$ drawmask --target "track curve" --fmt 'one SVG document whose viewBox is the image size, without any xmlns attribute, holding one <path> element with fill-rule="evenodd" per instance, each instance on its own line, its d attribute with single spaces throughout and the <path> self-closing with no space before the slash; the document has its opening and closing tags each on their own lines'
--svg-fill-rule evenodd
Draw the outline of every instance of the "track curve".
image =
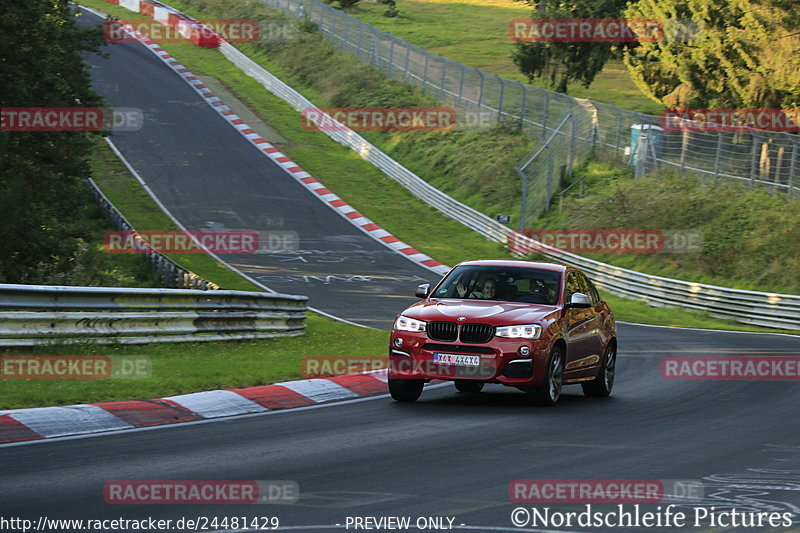
<svg viewBox="0 0 800 533">
<path fill-rule="evenodd" d="M 666 355 L 769 355 L 800 356 L 800 338 L 782 335 L 733 333 L 620 325 L 619 332 L 620 357 L 614 395 L 608 399 L 588 399 L 569 387 L 556 409 L 535 409 L 525 404 L 521 393 L 495 386 L 476 397 L 460 396 L 450 385 L 428 388 L 418 404 L 399 405 L 384 397 L 205 423 L 0 448 L 0 495 L 4 516 L 66 518 L 179 518 L 185 516 L 278 516 L 288 530 L 332 532 L 350 516 L 448 516 L 464 531 L 515 531 L 509 515 L 517 505 L 508 501 L 508 484 L 516 479 L 701 479 L 705 486 L 704 506 L 788 512 L 800 515 L 800 426 L 797 415 L 800 393 L 797 382 L 718 381 L 666 381 L 659 376 L 659 360 Z M 268 178 L 281 194 L 258 196 L 257 202 L 234 190 L 218 197 L 213 173 L 197 177 L 199 187 L 191 187 L 191 171 L 174 171 L 178 155 L 186 164 L 200 158 L 208 169 L 217 169 L 216 152 L 179 141 L 168 144 L 120 134 L 118 144 L 142 173 L 155 172 L 148 181 L 183 220 L 201 225 L 212 199 L 233 213 L 242 199 L 246 213 L 261 209 L 269 201 L 290 198 L 295 210 L 304 197 L 266 170 L 242 164 L 223 188 L 256 187 Z M 285 479 L 298 481 L 302 496 L 298 504 L 278 506 L 107 505 L 102 498 L 105 481 L 137 479 Z M 130 107 L 139 104 L 160 121 L 169 122 L 163 131 L 208 130 L 218 119 L 181 91 L 182 82 L 169 72 L 157 73 L 156 63 L 134 47 L 113 55 L 94 79 L 119 87 L 110 103 Z M 335 310 L 336 298 L 347 297 L 352 318 L 365 313 L 387 320 L 403 303 L 308 285 L 313 297 Z M 324 206 L 309 195 L 311 216 L 301 218 L 319 229 L 314 236 L 351 235 L 345 226 L 327 226 Z M 244 162 L 249 147 L 220 131 L 217 145 L 228 146 Z M 399 284 L 397 294 L 406 294 L 412 282 Z M 394 258 L 385 258 L 387 268 L 396 267 Z M 411 267 L 404 263 L 397 271 L 407 273 Z M 138 76 L 124 75 L 134 66 Z M 174 132 L 164 139 L 180 139 Z"/>
</svg>

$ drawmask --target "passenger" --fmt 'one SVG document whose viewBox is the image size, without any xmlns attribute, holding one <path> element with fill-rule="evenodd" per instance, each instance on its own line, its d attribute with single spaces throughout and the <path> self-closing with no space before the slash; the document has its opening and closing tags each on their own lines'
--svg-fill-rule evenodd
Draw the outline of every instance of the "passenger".
<svg viewBox="0 0 800 533">
<path fill-rule="evenodd" d="M 497 295 L 496 290 L 497 284 L 495 280 L 491 278 L 489 278 L 484 281 L 482 293 L 476 297 L 483 299 L 496 299 Z"/>
<path fill-rule="evenodd" d="M 461 298 L 491 299 L 495 299 L 497 295 L 496 290 L 496 281 L 491 278 L 484 280 L 481 292 L 474 290 L 467 295 L 467 287 L 463 282 L 459 281 L 456 286 L 456 297 Z"/>
</svg>

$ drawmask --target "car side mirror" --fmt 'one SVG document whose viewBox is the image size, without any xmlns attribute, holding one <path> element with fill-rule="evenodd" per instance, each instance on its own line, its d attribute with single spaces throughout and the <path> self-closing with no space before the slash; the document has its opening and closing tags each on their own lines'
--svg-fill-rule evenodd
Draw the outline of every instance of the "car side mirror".
<svg viewBox="0 0 800 533">
<path fill-rule="evenodd" d="M 427 298 L 430 292 L 430 284 L 420 284 L 417 288 L 415 294 L 416 297 L 421 298 Z"/>
<path fill-rule="evenodd" d="M 576 292 L 572 295 L 571 300 L 566 307 L 569 308 L 588 308 L 592 306 L 591 302 L 589 298 L 586 294 Z"/>
</svg>

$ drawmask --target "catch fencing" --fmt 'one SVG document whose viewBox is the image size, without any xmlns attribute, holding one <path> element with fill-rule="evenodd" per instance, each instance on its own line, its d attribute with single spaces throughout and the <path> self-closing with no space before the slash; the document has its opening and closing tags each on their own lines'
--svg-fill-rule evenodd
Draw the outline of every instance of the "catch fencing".
<svg viewBox="0 0 800 533">
<path fill-rule="evenodd" d="M 733 289 L 653 276 L 617 267 L 556 249 L 535 241 L 443 193 L 403 166 L 359 135 L 328 117 L 328 121 L 338 126 L 324 130 L 326 135 L 353 150 L 404 187 L 416 197 L 487 238 L 507 245 L 511 251 L 521 256 L 536 252 L 551 260 L 583 269 L 598 286 L 613 294 L 644 301 L 652 306 L 681 308 L 704 311 L 715 317 L 736 320 L 743 323 L 782 329 L 800 329 L 800 296 Z M 315 107 L 313 103 L 228 43 L 222 43 L 220 50 L 228 60 L 262 84 L 266 89 L 286 102 L 298 111 Z M 569 121 L 563 120 L 553 128 L 562 131 Z"/>
<path fill-rule="evenodd" d="M 561 178 L 570 175 L 574 166 L 591 153 L 604 160 L 633 167 L 637 176 L 657 168 L 671 168 L 681 172 L 769 187 L 779 191 L 794 193 L 800 189 L 800 140 L 797 135 L 783 132 L 714 132 L 668 131 L 663 128 L 662 118 L 626 110 L 613 105 L 577 98 L 510 80 L 444 58 L 361 21 L 317 0 L 260 0 L 266 5 L 292 16 L 314 22 L 323 34 L 340 49 L 352 53 L 389 77 L 419 86 L 424 92 L 439 101 L 465 111 L 479 113 L 490 121 L 518 128 L 532 137 L 544 141 L 549 138 L 564 145 L 557 149 L 540 151 L 533 162 L 528 157 L 517 165 L 517 169 L 524 168 L 521 187 L 528 189 L 529 195 L 522 200 L 520 228 L 527 227 L 549 206 L 550 197 L 561 184 Z M 564 130 L 558 127 L 568 115 L 571 125 Z M 532 190 L 540 191 L 539 195 L 530 195 Z M 642 142 L 642 131 L 649 133 Z"/>
</svg>

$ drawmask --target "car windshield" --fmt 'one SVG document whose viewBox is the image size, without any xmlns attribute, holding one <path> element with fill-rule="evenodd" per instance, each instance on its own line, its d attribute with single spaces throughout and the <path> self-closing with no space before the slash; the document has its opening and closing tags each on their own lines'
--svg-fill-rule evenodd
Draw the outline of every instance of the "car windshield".
<svg viewBox="0 0 800 533">
<path fill-rule="evenodd" d="M 436 290 L 434 297 L 439 298 L 479 299 L 554 305 L 558 302 L 561 274 L 557 272 L 535 268 L 488 266 L 462 266 L 454 269 Z"/>
</svg>

